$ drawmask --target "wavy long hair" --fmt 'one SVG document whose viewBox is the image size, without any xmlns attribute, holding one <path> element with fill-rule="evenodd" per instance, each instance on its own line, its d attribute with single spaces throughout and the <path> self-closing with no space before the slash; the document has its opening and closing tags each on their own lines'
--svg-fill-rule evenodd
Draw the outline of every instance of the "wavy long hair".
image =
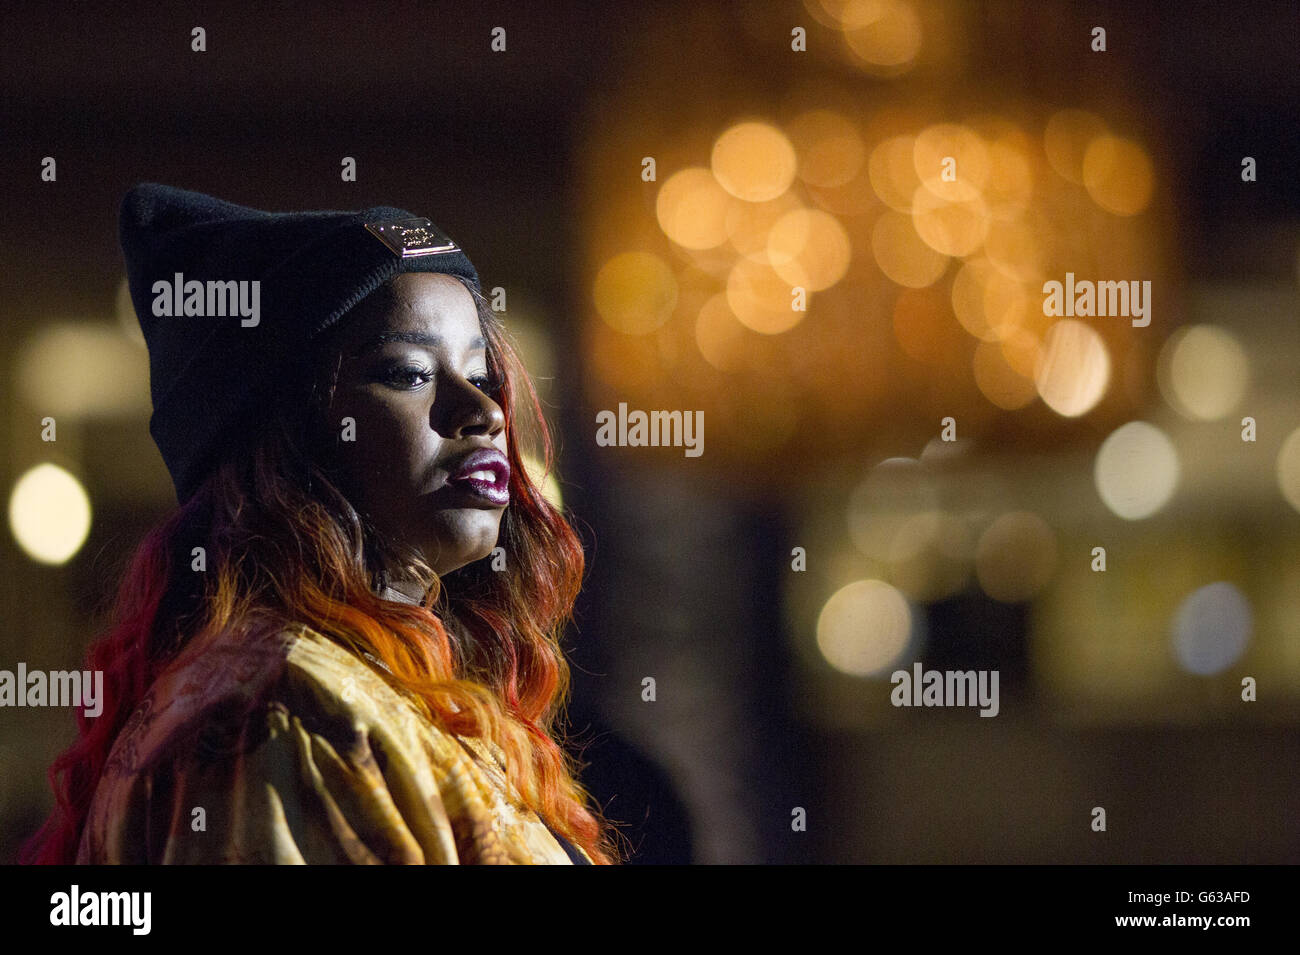
<svg viewBox="0 0 1300 955">
<path fill-rule="evenodd" d="M 564 516 L 544 497 L 525 464 L 520 432 L 527 422 L 545 474 L 551 467 L 554 451 L 536 393 L 502 324 L 477 289 L 462 280 L 475 302 L 507 431 L 511 502 L 503 515 L 497 544 L 505 550 L 505 570 L 493 571 L 488 558 L 469 564 L 440 580 L 419 554 L 385 539 L 339 488 L 312 424 L 315 411 L 329 405 L 337 378 L 317 374 L 332 337 L 325 336 L 280 392 L 267 423 L 219 463 L 197 492 L 143 537 L 117 590 L 107 630 L 88 650 L 87 668 L 105 673 L 104 710 L 95 719 L 78 712 L 79 736 L 48 770 L 57 805 L 43 826 L 21 849 L 20 862 L 73 864 L 95 791 L 116 737 L 157 676 L 196 635 L 221 631 L 254 614 L 282 623 L 304 623 L 352 650 L 368 652 L 389 667 L 385 678 L 444 730 L 497 743 L 504 752 L 508 776 L 523 803 L 600 864 L 618 863 L 622 838 L 576 779 L 580 766 L 568 749 L 562 726 L 570 673 L 559 642 L 581 584 L 585 558 L 577 536 Z M 387 601 L 378 596 L 392 567 L 428 584 L 423 606 Z M 191 548 L 201 541 L 207 550 L 208 573 L 189 573 Z"/>
</svg>

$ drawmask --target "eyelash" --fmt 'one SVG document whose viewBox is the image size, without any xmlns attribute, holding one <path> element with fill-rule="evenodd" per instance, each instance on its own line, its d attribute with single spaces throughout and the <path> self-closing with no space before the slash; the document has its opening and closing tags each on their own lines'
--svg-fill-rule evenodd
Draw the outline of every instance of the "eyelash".
<svg viewBox="0 0 1300 955">
<path fill-rule="evenodd" d="M 399 368 L 395 368 L 386 373 L 382 380 L 391 384 L 408 382 L 413 378 L 420 378 L 420 385 L 432 380 L 433 375 L 428 369 L 416 366 L 405 366 Z M 495 377 L 490 374 L 481 374 L 467 379 L 486 394 L 495 395 L 500 387 Z M 413 390 L 419 385 L 408 385 L 404 390 Z"/>
</svg>

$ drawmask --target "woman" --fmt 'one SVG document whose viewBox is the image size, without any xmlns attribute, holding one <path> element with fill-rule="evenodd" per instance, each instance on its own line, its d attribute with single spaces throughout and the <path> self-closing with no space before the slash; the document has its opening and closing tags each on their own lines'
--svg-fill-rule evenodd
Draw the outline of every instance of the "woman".
<svg viewBox="0 0 1300 955">
<path fill-rule="evenodd" d="M 618 861 L 611 829 L 593 810 L 555 733 L 569 673 L 557 641 L 579 588 L 584 559 L 576 536 L 524 470 L 519 430 L 528 408 L 548 466 L 551 450 L 534 393 L 463 252 L 431 223 L 387 207 L 357 212 L 267 213 L 169 187 L 145 183 L 128 193 L 122 209 L 122 236 L 133 299 L 149 348 L 154 412 L 150 427 L 176 485 L 180 507 L 141 544 L 119 591 L 112 626 L 89 651 L 89 667 L 105 672 L 106 706 L 50 769 L 57 809 L 23 853 L 28 861 L 62 863 L 306 862 L 311 863 L 609 863 Z"/>
</svg>

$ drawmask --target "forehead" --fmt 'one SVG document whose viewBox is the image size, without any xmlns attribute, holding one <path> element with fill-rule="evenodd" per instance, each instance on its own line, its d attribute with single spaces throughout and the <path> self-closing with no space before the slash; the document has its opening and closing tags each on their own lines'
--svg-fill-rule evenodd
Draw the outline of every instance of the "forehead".
<svg viewBox="0 0 1300 955">
<path fill-rule="evenodd" d="M 403 340 L 403 336 L 382 333 L 408 333 L 405 338 L 413 340 L 422 336 L 441 338 L 452 348 L 481 347 L 482 334 L 477 309 L 470 293 L 456 278 L 436 273 L 401 273 L 365 299 L 338 331 L 336 342 L 346 352 L 351 354 L 376 343 L 376 336 L 382 336 L 380 340 Z"/>
</svg>

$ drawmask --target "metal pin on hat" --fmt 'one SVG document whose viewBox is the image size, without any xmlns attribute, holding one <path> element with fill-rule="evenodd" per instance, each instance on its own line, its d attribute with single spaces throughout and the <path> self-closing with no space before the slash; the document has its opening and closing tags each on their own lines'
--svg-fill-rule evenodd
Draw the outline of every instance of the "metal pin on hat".
<svg viewBox="0 0 1300 955">
<path fill-rule="evenodd" d="M 402 258 L 457 252 L 461 249 L 448 235 L 439 229 L 427 218 L 412 218 L 400 220 L 366 223 L 365 228 L 379 239 L 391 250 Z"/>
</svg>

